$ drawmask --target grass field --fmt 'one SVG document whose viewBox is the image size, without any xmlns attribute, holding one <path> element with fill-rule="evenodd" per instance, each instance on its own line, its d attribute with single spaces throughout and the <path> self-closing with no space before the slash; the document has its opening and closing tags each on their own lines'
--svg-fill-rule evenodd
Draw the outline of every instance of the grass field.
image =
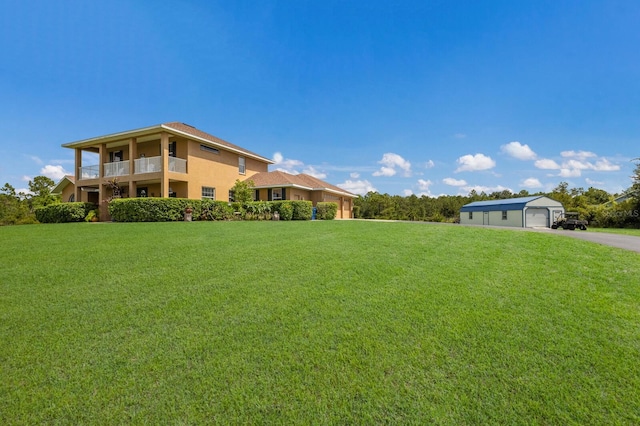
<svg viewBox="0 0 640 426">
<path fill-rule="evenodd" d="M 589 227 L 588 231 L 596 232 L 600 232 L 620 234 L 627 235 L 636 236 L 640 236 L 640 229 L 630 228 L 599 228 Z"/>
<path fill-rule="evenodd" d="M 0 228 L 1 281 L 0 286 L 0 424 L 639 424 L 640 416 L 640 255 L 553 234 L 442 225 L 332 221 L 328 222 L 241 222 L 38 225 Z"/>
</svg>

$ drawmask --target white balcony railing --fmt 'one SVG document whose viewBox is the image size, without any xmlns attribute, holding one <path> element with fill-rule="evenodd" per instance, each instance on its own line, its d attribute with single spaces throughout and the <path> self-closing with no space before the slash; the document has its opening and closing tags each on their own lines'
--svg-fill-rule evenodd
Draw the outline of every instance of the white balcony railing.
<svg viewBox="0 0 640 426">
<path fill-rule="evenodd" d="M 168 168 L 169 166 L 169 171 L 180 173 L 187 173 L 186 168 L 187 160 L 181 158 L 173 157 L 169 157 L 169 161 Z"/>
<path fill-rule="evenodd" d="M 162 165 L 162 157 L 158 156 L 156 157 L 150 157 L 135 159 L 135 173 L 137 174 L 158 172 L 161 171 Z"/>
<path fill-rule="evenodd" d="M 79 169 L 80 173 L 79 174 L 80 179 L 94 179 L 99 178 L 99 165 L 90 165 L 92 166 L 88 166 L 80 167 Z"/>
<path fill-rule="evenodd" d="M 135 173 L 138 174 L 158 172 L 162 170 L 162 156 L 157 156 L 155 157 L 149 157 L 137 159 L 135 161 Z M 168 170 L 173 172 L 182 173 L 186 173 L 186 168 L 187 160 L 174 157 L 168 157 Z"/>
<path fill-rule="evenodd" d="M 125 176 L 130 174 L 129 160 L 125 161 L 121 161 L 109 163 L 104 163 L 104 177 L 110 177 Z"/>
</svg>

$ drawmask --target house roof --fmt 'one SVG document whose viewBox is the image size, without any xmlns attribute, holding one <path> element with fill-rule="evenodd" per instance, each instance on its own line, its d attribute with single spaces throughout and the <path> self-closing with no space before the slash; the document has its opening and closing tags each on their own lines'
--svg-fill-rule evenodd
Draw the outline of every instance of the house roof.
<svg viewBox="0 0 640 426">
<path fill-rule="evenodd" d="M 52 194 L 61 194 L 65 187 L 70 184 L 74 184 L 75 182 L 75 177 L 72 175 L 65 175 L 54 187 L 51 191 Z"/>
<path fill-rule="evenodd" d="M 127 138 L 134 137 L 142 137 L 159 133 L 165 131 L 171 134 L 178 135 L 216 147 L 241 154 L 272 165 L 273 161 L 258 154 L 238 146 L 184 123 L 178 122 L 169 122 L 143 128 L 120 132 L 63 144 L 62 146 L 68 148 L 80 148 L 93 146 L 98 143 L 106 143 L 120 141 Z"/>
<path fill-rule="evenodd" d="M 307 174 L 299 174 L 295 175 L 280 171 L 258 173 L 248 178 L 254 182 L 254 188 L 293 187 L 311 191 L 324 191 L 338 194 L 353 198 L 356 195 L 343 189 Z"/>
<path fill-rule="evenodd" d="M 523 209 L 528 203 L 541 198 L 549 198 L 544 196 L 530 196 L 528 197 L 521 197 L 517 198 L 493 200 L 472 202 L 463 206 L 460 211 L 463 212 L 483 211 L 514 210 Z M 557 201 L 549 199 L 555 205 Z"/>
</svg>

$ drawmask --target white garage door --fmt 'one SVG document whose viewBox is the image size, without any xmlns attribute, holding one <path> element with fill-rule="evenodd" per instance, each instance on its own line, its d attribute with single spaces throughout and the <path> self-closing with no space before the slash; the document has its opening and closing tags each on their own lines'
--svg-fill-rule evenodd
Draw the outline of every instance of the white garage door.
<svg viewBox="0 0 640 426">
<path fill-rule="evenodd" d="M 529 208 L 526 210 L 525 223 L 525 227 L 548 227 L 548 209 L 538 208 Z"/>
</svg>

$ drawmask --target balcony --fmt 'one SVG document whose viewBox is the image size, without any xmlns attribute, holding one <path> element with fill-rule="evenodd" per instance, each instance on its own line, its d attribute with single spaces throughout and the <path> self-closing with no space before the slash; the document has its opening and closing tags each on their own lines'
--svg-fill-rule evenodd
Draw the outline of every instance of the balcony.
<svg viewBox="0 0 640 426">
<path fill-rule="evenodd" d="M 151 157 L 136 159 L 134 160 L 135 174 L 153 173 L 162 171 L 162 156 Z M 123 176 L 127 176 L 131 174 L 130 165 L 130 160 L 107 163 L 103 163 L 104 177 L 109 178 Z M 187 160 L 175 157 L 168 157 L 168 171 L 178 173 L 187 174 Z M 92 165 L 90 166 L 80 167 L 80 180 L 98 179 L 100 176 L 100 165 Z"/>
<path fill-rule="evenodd" d="M 135 173 L 137 174 L 152 173 L 162 171 L 162 156 L 157 156 L 155 157 L 141 158 L 135 160 Z M 186 173 L 186 165 L 187 161 L 183 159 L 174 157 L 168 157 L 168 171 L 180 173 Z"/>
<path fill-rule="evenodd" d="M 92 165 L 90 166 L 81 167 L 79 168 L 80 174 L 79 172 L 79 177 L 81 180 L 85 179 L 95 179 L 99 178 L 99 165 Z"/>
<path fill-rule="evenodd" d="M 187 170 L 186 169 L 187 160 L 185 160 L 181 158 L 173 157 L 169 157 L 169 163 L 168 165 L 169 171 L 173 172 L 182 173 L 186 174 Z"/>
<path fill-rule="evenodd" d="M 104 163 L 104 177 L 112 177 L 125 176 L 130 174 L 129 160 L 125 161 L 121 161 L 109 163 Z"/>
</svg>

